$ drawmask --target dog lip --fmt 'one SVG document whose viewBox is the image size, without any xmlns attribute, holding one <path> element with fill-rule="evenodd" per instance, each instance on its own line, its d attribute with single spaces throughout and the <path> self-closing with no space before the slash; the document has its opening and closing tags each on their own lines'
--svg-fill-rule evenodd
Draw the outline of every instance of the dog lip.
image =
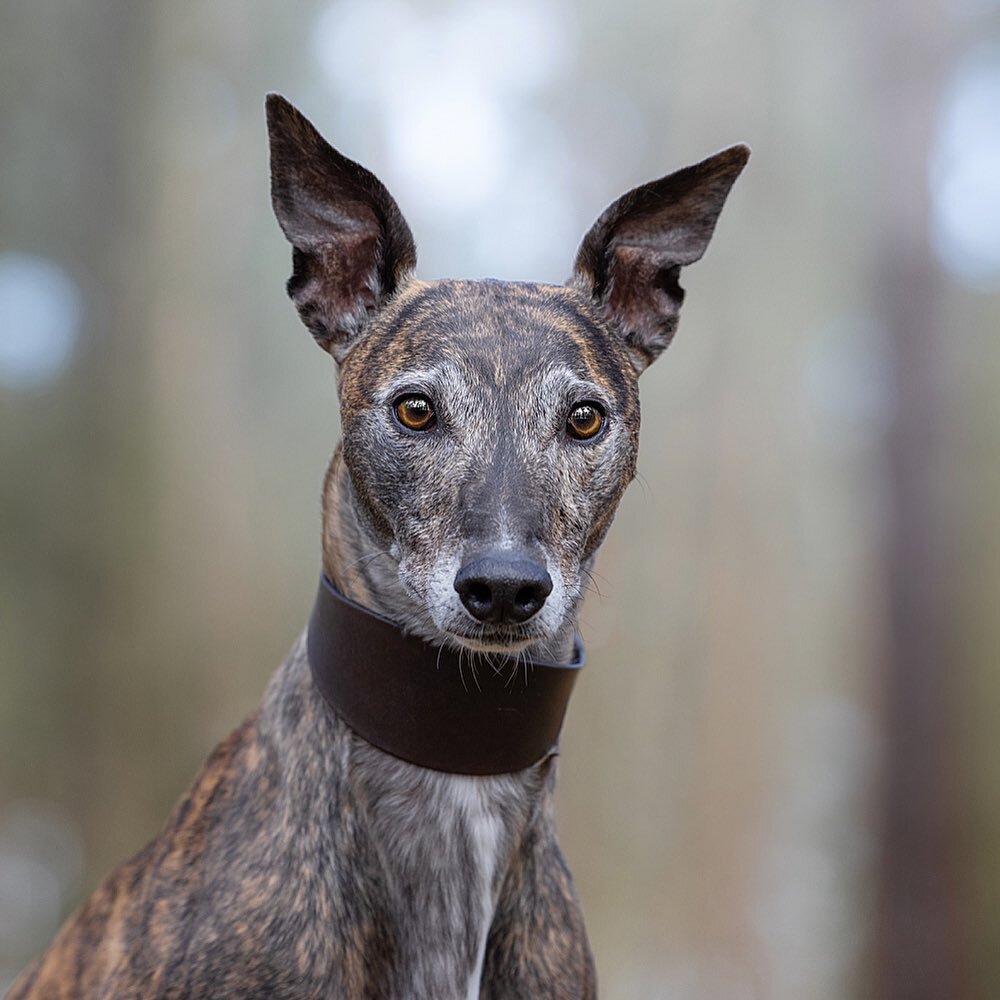
<svg viewBox="0 0 1000 1000">
<path fill-rule="evenodd" d="M 475 652 L 499 655 L 517 655 L 533 642 L 546 637 L 540 635 L 512 635 L 507 632 L 497 631 L 485 634 L 481 633 L 475 636 L 449 630 L 446 633 L 449 638 L 464 648 Z"/>
</svg>

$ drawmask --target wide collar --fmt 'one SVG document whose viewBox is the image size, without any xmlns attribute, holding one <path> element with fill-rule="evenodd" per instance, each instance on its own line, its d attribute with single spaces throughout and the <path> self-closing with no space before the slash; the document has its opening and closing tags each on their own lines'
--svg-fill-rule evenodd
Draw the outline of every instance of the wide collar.
<svg viewBox="0 0 1000 1000">
<path fill-rule="evenodd" d="M 394 623 L 357 605 L 337 592 L 325 574 L 321 579 L 308 630 L 308 656 L 314 680 L 325 701 L 358 735 L 382 750 L 412 763 L 442 772 L 480 775 L 510 773 L 536 763 L 555 749 L 574 681 L 584 662 L 583 647 L 577 638 L 573 663 L 566 664 L 461 653 L 404 634 Z"/>
</svg>

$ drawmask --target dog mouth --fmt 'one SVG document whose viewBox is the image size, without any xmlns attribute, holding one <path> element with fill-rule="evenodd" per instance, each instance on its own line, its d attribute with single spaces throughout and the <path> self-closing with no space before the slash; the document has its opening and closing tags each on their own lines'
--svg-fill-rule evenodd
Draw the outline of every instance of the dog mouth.
<svg viewBox="0 0 1000 1000">
<path fill-rule="evenodd" d="M 478 653 L 513 657 L 518 655 L 533 643 L 547 637 L 538 632 L 526 633 L 520 629 L 515 631 L 499 627 L 488 629 L 478 629 L 474 634 L 452 629 L 447 630 L 446 634 L 451 641 L 462 648 Z"/>
</svg>

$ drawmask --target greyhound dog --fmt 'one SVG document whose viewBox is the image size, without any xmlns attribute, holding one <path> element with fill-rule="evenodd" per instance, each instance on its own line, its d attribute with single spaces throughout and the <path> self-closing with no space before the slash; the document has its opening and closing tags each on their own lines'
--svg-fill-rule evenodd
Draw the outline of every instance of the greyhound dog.
<svg viewBox="0 0 1000 1000">
<path fill-rule="evenodd" d="M 393 198 L 375 176 L 330 147 L 308 121 L 281 96 L 267 100 L 274 211 L 294 254 L 288 292 L 315 341 L 336 361 L 343 438 L 324 477 L 322 535 L 323 578 L 310 623 L 271 682 L 258 711 L 216 748 L 156 839 L 109 876 L 12 988 L 11 1000 L 34 998 L 587 998 L 597 996 L 594 966 L 570 872 L 555 840 L 553 800 L 556 742 L 572 679 L 582 659 L 575 624 L 586 577 L 635 467 L 639 427 L 638 376 L 672 341 L 683 296 L 678 272 L 703 256 L 731 186 L 750 154 L 739 145 L 627 193 L 605 211 L 584 238 L 566 286 L 484 280 L 417 281 L 413 238 Z"/>
</svg>

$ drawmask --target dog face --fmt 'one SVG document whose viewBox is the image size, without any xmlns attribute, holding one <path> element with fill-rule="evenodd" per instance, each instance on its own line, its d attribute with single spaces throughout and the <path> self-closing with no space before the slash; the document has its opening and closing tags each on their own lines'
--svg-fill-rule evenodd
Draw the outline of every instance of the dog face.
<svg viewBox="0 0 1000 1000">
<path fill-rule="evenodd" d="M 397 561 L 400 580 L 413 599 L 423 602 L 436 630 L 475 649 L 508 651 L 557 635 L 579 601 L 585 567 L 606 532 L 619 498 L 634 474 L 639 418 L 636 372 L 621 341 L 608 330 L 591 304 L 575 289 L 517 283 L 450 281 L 427 284 L 413 281 L 402 288 L 343 362 L 341 373 L 343 456 L 370 531 Z"/>
<path fill-rule="evenodd" d="M 677 280 L 680 268 L 703 255 L 727 194 L 749 153 L 740 146 L 624 195 L 603 214 L 581 243 L 572 280 L 565 286 L 493 281 L 416 281 L 413 238 L 395 202 L 375 177 L 332 149 L 291 105 L 274 95 L 268 100 L 273 202 L 279 222 L 293 247 L 293 273 L 287 288 L 307 327 L 338 363 L 343 436 L 342 457 L 365 546 L 385 556 L 380 562 L 393 614 L 416 632 L 479 651 L 509 653 L 557 642 L 571 630 L 589 566 L 635 469 L 639 426 L 638 376 L 670 343 L 683 295 Z M 332 477 L 327 478 L 327 503 L 344 502 Z"/>
</svg>

